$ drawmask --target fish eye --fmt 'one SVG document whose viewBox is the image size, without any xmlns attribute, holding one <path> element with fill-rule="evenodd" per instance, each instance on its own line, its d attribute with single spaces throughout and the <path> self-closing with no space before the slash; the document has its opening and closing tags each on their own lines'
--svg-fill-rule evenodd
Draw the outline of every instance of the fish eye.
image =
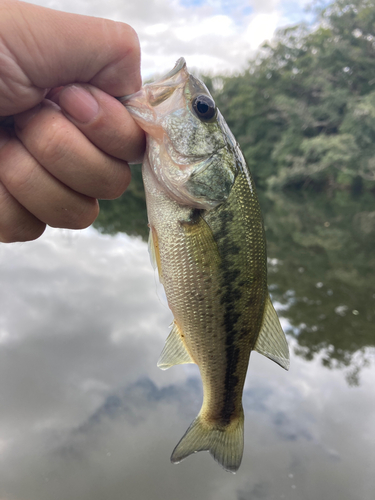
<svg viewBox="0 0 375 500">
<path fill-rule="evenodd" d="M 216 112 L 216 107 L 215 103 L 212 98 L 206 95 L 199 95 L 192 100 L 192 106 L 196 114 L 201 120 L 205 121 L 209 121 L 215 116 Z"/>
</svg>

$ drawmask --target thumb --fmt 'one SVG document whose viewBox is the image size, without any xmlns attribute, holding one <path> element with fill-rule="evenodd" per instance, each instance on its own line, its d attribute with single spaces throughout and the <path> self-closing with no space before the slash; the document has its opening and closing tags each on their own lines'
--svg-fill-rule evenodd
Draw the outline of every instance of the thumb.
<svg viewBox="0 0 375 500">
<path fill-rule="evenodd" d="M 1 0 L 0 8 L 0 117 L 18 113 L 38 104 L 44 97 L 50 88 L 61 86 L 71 83 L 89 83 L 114 96 L 126 95 L 136 91 L 141 87 L 140 64 L 140 50 L 138 38 L 135 32 L 129 25 L 108 20 L 60 12 L 26 3 L 10 0 Z"/>
</svg>

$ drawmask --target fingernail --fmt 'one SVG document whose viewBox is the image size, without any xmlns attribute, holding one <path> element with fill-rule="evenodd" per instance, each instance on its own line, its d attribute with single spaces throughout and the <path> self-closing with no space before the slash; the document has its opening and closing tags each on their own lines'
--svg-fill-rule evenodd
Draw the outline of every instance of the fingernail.
<svg viewBox="0 0 375 500">
<path fill-rule="evenodd" d="M 41 104 L 38 104 L 38 105 L 24 112 L 18 114 L 14 116 L 14 119 L 16 124 L 19 129 L 24 129 L 31 120 L 37 115 L 41 108 Z"/>
<path fill-rule="evenodd" d="M 93 120 L 97 115 L 99 111 L 99 105 L 95 99 L 89 91 L 81 87 L 75 85 L 71 85 L 62 90 L 59 95 L 59 106 L 75 120 L 82 123 L 87 123 Z"/>
</svg>

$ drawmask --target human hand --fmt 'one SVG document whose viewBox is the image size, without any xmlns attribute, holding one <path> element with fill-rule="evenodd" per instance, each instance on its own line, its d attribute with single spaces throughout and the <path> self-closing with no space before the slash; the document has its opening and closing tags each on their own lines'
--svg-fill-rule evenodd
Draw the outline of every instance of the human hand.
<svg viewBox="0 0 375 500">
<path fill-rule="evenodd" d="M 141 87 L 139 45 L 137 36 L 130 26 L 112 21 L 60 12 L 13 0 L 2 0 L 0 6 L 0 241 L 7 242 L 33 240 L 41 235 L 47 225 L 75 229 L 88 227 L 98 215 L 98 198 L 112 199 L 121 195 L 130 182 L 130 171 L 127 163 L 141 160 L 144 149 L 144 136 L 123 105 L 113 97 L 133 93 Z M 14 118 L 14 125 L 9 124 L 11 114 Z"/>
</svg>

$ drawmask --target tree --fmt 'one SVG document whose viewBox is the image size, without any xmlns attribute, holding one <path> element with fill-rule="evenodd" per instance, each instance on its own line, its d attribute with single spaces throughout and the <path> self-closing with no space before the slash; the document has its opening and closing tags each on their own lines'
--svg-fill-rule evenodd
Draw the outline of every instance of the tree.
<svg viewBox="0 0 375 500">
<path fill-rule="evenodd" d="M 338 0 L 319 12 L 319 25 L 312 30 L 303 25 L 299 25 L 279 31 L 274 41 L 264 45 L 258 57 L 250 62 L 248 70 L 240 76 L 223 78 L 223 87 L 216 95 L 217 102 L 240 144 L 259 185 L 264 188 L 268 185 L 277 188 L 310 184 L 319 189 L 351 188 L 361 178 L 368 189 L 375 189 L 374 120 L 375 62 L 375 2 L 371 0 L 356 0 L 350 3 Z"/>
</svg>

